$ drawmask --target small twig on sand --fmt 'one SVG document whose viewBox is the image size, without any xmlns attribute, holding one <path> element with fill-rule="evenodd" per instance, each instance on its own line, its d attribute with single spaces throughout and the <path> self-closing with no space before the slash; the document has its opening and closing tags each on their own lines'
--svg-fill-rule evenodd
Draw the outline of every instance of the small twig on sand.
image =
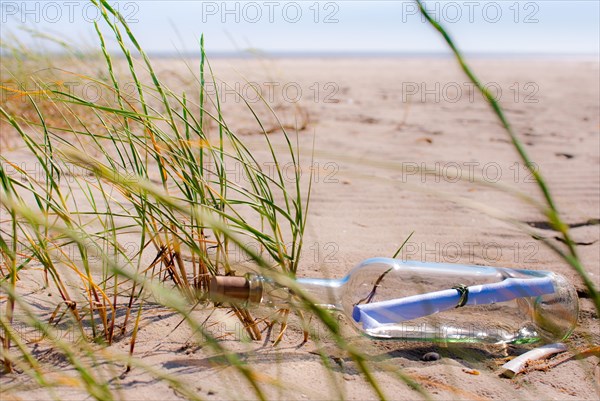
<svg viewBox="0 0 600 401">
<path fill-rule="evenodd" d="M 600 357 L 600 346 L 596 346 L 582 351 L 574 352 L 569 352 L 557 359 L 548 363 L 532 366 L 527 365 L 526 370 L 541 370 L 546 371 L 555 367 L 563 363 L 573 359 L 584 359 L 588 357 L 593 356 Z"/>
<path fill-rule="evenodd" d="M 516 358 L 508 362 L 502 366 L 505 370 L 501 375 L 508 377 L 513 377 L 519 373 L 531 370 L 542 370 L 546 371 L 572 359 L 583 359 L 592 356 L 600 357 L 600 346 L 596 346 L 585 350 L 574 352 L 570 352 L 551 362 L 535 364 L 531 362 L 540 361 L 554 354 L 567 351 L 566 345 L 559 343 L 555 344 L 550 344 L 535 349 L 523 354 Z"/>
</svg>

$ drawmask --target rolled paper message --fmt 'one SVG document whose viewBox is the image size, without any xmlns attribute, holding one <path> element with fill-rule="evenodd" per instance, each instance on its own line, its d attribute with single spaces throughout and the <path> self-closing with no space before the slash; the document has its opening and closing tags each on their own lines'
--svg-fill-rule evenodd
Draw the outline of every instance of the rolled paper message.
<svg viewBox="0 0 600 401">
<path fill-rule="evenodd" d="M 463 300 L 462 291 L 458 289 L 444 290 L 395 299 L 365 304 L 356 305 L 353 310 L 353 319 L 357 322 L 362 322 L 364 329 L 373 329 L 385 324 L 397 323 L 426 316 L 455 308 Z M 509 278 L 497 283 L 471 286 L 466 288 L 468 297 L 464 305 L 483 305 L 504 302 L 519 298 L 539 296 L 554 293 L 555 290 L 551 278 L 539 278 L 523 279 Z"/>
</svg>

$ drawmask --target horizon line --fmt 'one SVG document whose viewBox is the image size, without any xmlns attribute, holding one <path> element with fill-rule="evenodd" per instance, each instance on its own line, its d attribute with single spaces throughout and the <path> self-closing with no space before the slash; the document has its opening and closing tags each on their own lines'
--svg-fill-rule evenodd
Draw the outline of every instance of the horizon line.
<svg viewBox="0 0 600 401">
<path fill-rule="evenodd" d="M 209 58 L 241 58 L 245 59 L 258 58 L 343 58 L 347 57 L 368 58 L 453 58 L 454 54 L 450 50 L 436 51 L 411 51 L 393 50 L 387 51 L 355 50 L 349 51 L 341 50 L 337 51 L 325 50 L 289 50 L 285 51 L 277 50 L 270 51 L 255 49 L 248 49 L 244 50 L 228 50 L 204 51 Z M 593 58 L 600 63 L 600 52 L 552 52 L 500 51 L 467 51 L 462 53 L 465 57 L 478 58 Z M 200 51 L 159 51 L 146 51 L 147 55 L 154 58 L 200 58 Z M 72 54 L 89 54 L 85 51 L 48 51 L 43 53 L 50 55 L 61 56 Z M 111 56 L 119 58 L 125 56 L 121 53 L 116 51 L 110 51 Z M 10 57 L 11 53 L 0 50 L 0 55 Z"/>
</svg>

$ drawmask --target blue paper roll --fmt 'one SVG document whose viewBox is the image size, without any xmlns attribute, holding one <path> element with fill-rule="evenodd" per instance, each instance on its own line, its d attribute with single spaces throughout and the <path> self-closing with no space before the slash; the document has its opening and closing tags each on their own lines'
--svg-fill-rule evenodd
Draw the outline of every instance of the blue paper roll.
<svg viewBox="0 0 600 401">
<path fill-rule="evenodd" d="M 396 323 L 419 318 L 454 308 L 460 300 L 460 292 L 455 289 L 444 290 L 396 299 L 359 305 L 355 306 L 353 310 L 353 317 L 356 322 L 362 322 L 365 329 L 373 329 L 385 324 Z M 472 286 L 468 288 L 468 299 L 465 305 L 482 305 L 508 301 L 518 298 L 531 297 L 554 293 L 555 289 L 551 278 L 539 278 L 523 279 L 509 278 L 497 283 Z"/>
</svg>

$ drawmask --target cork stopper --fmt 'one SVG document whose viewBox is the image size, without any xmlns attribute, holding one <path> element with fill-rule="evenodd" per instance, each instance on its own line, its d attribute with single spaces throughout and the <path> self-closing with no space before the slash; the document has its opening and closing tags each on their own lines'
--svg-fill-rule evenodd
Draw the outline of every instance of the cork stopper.
<svg viewBox="0 0 600 401">
<path fill-rule="evenodd" d="M 213 276 L 211 279 L 209 289 L 209 295 L 211 300 L 219 302 L 260 302 L 262 295 L 262 287 L 261 282 L 254 277 L 219 276 Z"/>
</svg>

